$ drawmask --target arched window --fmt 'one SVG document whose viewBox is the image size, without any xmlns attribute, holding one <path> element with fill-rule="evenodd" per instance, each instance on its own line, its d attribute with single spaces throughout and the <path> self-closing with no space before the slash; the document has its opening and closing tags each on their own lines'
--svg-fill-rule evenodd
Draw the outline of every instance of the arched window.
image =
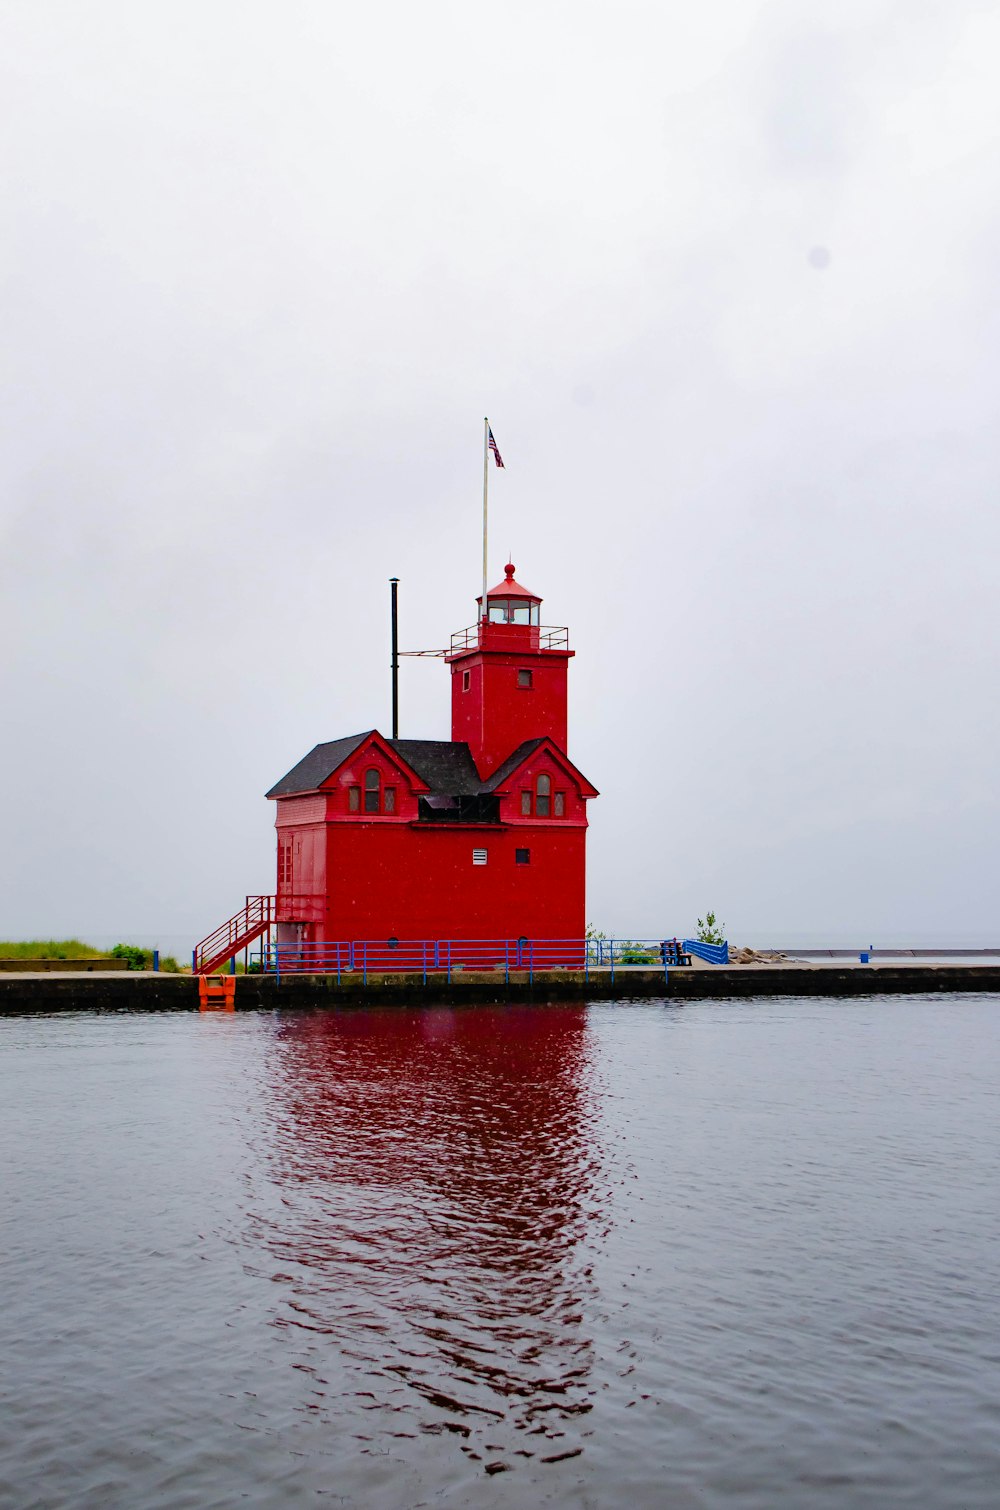
<svg viewBox="0 0 1000 1510">
<path fill-rule="evenodd" d="M 364 809 L 366 813 L 379 813 L 381 808 L 381 779 L 380 772 L 376 769 L 369 769 L 365 774 Z"/>
<path fill-rule="evenodd" d="M 536 786 L 536 815 L 541 818 L 550 816 L 551 796 L 551 777 L 546 774 L 541 774 L 537 777 Z"/>
</svg>

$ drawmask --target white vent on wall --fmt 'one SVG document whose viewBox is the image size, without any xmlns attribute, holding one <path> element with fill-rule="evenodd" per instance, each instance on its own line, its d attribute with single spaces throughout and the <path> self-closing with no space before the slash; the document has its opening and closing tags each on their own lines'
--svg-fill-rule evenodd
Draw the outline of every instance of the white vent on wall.
<svg viewBox="0 0 1000 1510">
<path fill-rule="evenodd" d="M 486 849 L 473 849 L 472 856 L 473 865 L 485 866 L 487 862 L 488 853 Z"/>
</svg>

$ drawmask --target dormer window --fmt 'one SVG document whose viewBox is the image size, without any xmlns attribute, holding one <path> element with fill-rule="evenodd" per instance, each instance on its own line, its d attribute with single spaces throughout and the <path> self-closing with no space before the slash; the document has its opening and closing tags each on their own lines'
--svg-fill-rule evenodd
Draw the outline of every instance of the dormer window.
<svg viewBox="0 0 1000 1510">
<path fill-rule="evenodd" d="M 369 769 L 365 775 L 364 811 L 369 814 L 378 814 L 381 809 L 381 775 L 377 769 Z"/>
<path fill-rule="evenodd" d="M 563 790 L 552 794 L 551 777 L 547 774 L 541 774 L 536 779 L 534 789 L 522 789 L 520 793 L 520 816 L 527 817 L 535 816 L 546 818 L 552 816 L 558 818 L 564 817 L 566 812 L 566 794 Z"/>
<path fill-rule="evenodd" d="M 348 807 L 350 812 L 355 813 L 359 812 L 361 807 L 361 788 L 356 785 L 351 785 L 348 790 Z"/>
</svg>

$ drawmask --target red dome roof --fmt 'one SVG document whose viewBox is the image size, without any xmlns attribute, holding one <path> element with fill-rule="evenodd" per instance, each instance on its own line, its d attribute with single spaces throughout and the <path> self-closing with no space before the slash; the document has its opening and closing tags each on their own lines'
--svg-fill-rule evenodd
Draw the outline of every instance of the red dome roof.
<svg viewBox="0 0 1000 1510">
<path fill-rule="evenodd" d="M 489 590 L 487 595 L 488 599 L 497 598 L 521 598 L 540 603 L 541 598 L 519 584 L 514 579 L 515 566 L 509 562 L 505 567 L 505 581 L 497 586 Z M 483 597 L 478 595 L 476 601 L 481 603 Z"/>
</svg>

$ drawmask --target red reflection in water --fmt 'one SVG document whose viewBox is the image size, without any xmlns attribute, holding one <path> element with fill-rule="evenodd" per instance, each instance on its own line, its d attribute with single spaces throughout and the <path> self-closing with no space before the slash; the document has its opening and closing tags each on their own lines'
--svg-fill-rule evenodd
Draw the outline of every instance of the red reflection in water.
<svg viewBox="0 0 1000 1510">
<path fill-rule="evenodd" d="M 584 1006 L 298 1014 L 279 1018 L 267 1116 L 270 1189 L 254 1191 L 251 1232 L 279 1265 L 272 1277 L 285 1285 L 277 1321 L 309 1333 L 308 1358 L 297 1360 L 333 1393 L 352 1394 L 367 1410 L 415 1412 L 414 1429 L 460 1432 L 470 1453 L 507 1448 L 533 1457 L 575 1452 L 589 1405 L 590 1340 L 581 1330 L 590 1243 L 599 1233 L 604 1195 L 591 1127 Z"/>
</svg>

